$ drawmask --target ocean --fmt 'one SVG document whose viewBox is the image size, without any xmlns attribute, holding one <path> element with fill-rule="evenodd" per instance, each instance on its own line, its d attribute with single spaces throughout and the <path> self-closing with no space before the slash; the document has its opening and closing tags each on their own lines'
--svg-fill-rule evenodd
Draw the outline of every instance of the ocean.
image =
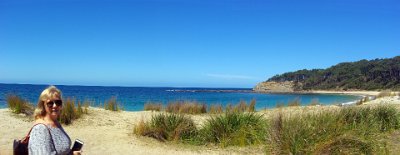
<svg viewBox="0 0 400 155">
<path fill-rule="evenodd" d="M 299 99 L 301 104 L 302 105 L 306 105 L 315 99 L 325 105 L 336 104 L 354 101 L 361 98 L 360 96 L 329 94 L 273 94 L 255 93 L 251 91 L 251 88 L 188 88 L 166 87 L 119 87 L 97 86 L 77 86 L 55 85 L 63 92 L 63 99 L 68 97 L 83 100 L 87 99 L 93 102 L 94 106 L 102 106 L 104 102 L 112 97 L 116 97 L 117 100 L 126 111 L 142 111 L 146 102 L 160 102 L 167 105 L 169 102 L 186 100 L 204 103 L 208 105 L 213 104 L 219 104 L 226 105 L 230 103 L 234 105 L 238 103 L 242 100 L 248 102 L 255 98 L 256 102 L 256 109 L 274 108 L 278 102 L 287 104 L 290 100 Z M 0 84 L 0 108 L 7 108 L 6 98 L 7 94 L 16 94 L 28 101 L 36 105 L 38 99 L 40 94 L 48 85 L 13 84 L 12 84 Z"/>
</svg>

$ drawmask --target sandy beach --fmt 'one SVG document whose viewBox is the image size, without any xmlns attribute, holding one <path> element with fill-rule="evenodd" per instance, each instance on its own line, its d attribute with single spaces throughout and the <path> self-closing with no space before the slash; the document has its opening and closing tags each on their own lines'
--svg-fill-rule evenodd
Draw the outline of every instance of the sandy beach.
<svg viewBox="0 0 400 155">
<path fill-rule="evenodd" d="M 215 146 L 195 146 L 183 144 L 178 144 L 171 142 L 164 143 L 150 138 L 137 136 L 132 134 L 134 125 L 142 119 L 146 120 L 150 119 L 152 115 L 159 113 L 159 112 L 142 111 L 138 112 L 126 112 L 128 111 L 115 112 L 107 111 L 103 109 L 90 107 L 88 114 L 68 125 L 63 126 L 71 138 L 71 140 L 79 139 L 85 142 L 83 149 L 83 154 L 145 154 L 149 155 L 154 154 L 174 155 L 183 154 L 265 154 L 264 150 L 262 146 L 252 147 L 232 147 L 222 148 Z M 0 135 L 0 154 L 5 155 L 12 154 L 12 143 L 13 139 L 20 139 L 26 134 L 32 125 L 33 119 L 22 115 L 13 114 L 9 109 L 0 109 L 0 122 L 1 126 Z M 271 109 L 258 112 L 264 114 L 265 117 L 270 117 L 278 112 L 292 113 L 317 110 L 331 110 L 341 108 L 337 106 L 331 105 L 329 106 L 309 106 Z M 398 95 L 394 97 L 385 97 L 370 101 L 366 104 L 400 104 L 400 99 Z M 190 115 L 195 121 L 197 126 L 201 126 L 210 115 L 205 114 L 201 115 Z M 371 92 L 367 95 L 375 94 Z"/>
<path fill-rule="evenodd" d="M 72 140 L 79 139 L 85 142 L 83 149 L 84 154 L 94 155 L 105 154 L 145 154 L 150 155 L 163 154 L 167 155 L 190 154 L 262 154 L 262 148 L 252 149 L 254 148 L 247 148 L 231 147 L 223 149 L 218 148 L 215 146 L 209 146 L 205 147 L 177 144 L 170 142 L 165 143 L 146 137 L 139 137 L 132 134 L 134 125 L 142 119 L 147 120 L 153 115 L 159 112 L 140 111 L 142 112 L 128 112 L 124 111 L 118 112 L 113 112 L 98 108 L 89 107 L 89 115 L 85 115 L 81 118 L 75 121 L 70 125 L 62 125 Z M 26 134 L 32 125 L 33 119 L 20 115 L 13 114 L 9 109 L 0 109 L 0 123 L 2 124 L 0 132 L 0 155 L 5 155 L 12 154 L 12 143 L 13 139 L 20 139 Z M 207 115 L 193 115 L 192 117 L 199 126 L 206 118 L 210 117 Z"/>
<path fill-rule="evenodd" d="M 381 92 L 377 91 L 334 91 L 318 90 L 315 90 L 311 91 L 307 91 L 307 93 L 325 94 L 341 94 L 354 95 L 358 95 L 367 96 L 365 95 L 371 96 L 375 96 L 379 94 Z"/>
</svg>

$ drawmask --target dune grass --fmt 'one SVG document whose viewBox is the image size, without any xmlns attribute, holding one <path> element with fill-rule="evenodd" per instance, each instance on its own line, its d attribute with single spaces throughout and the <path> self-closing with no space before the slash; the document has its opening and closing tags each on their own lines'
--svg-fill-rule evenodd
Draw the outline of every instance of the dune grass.
<svg viewBox="0 0 400 155">
<path fill-rule="evenodd" d="M 142 121 L 135 126 L 134 133 L 138 135 L 148 136 L 163 141 L 189 142 L 192 144 L 215 144 L 222 147 L 233 146 L 264 145 L 268 154 L 373 154 L 379 154 L 388 152 L 385 141 L 385 135 L 391 131 L 400 129 L 400 113 L 398 109 L 391 105 L 378 105 L 374 106 L 356 106 L 317 111 L 294 113 L 284 113 L 278 112 L 268 118 L 260 114 L 249 112 L 225 112 L 219 115 L 211 115 L 198 130 L 191 119 L 180 114 L 169 113 L 157 115 L 147 122 Z"/>
<path fill-rule="evenodd" d="M 164 113 L 153 116 L 149 122 L 140 121 L 134 128 L 134 133 L 138 135 L 151 137 L 156 139 L 160 141 L 191 141 L 197 134 L 197 129 L 192 119 L 180 114 L 175 114 L 171 113 L 165 114 Z"/>
<path fill-rule="evenodd" d="M 79 118 L 84 114 L 88 114 L 88 109 L 90 102 L 87 100 L 86 100 L 82 102 L 73 98 L 68 98 L 63 100 L 63 107 L 61 111 L 61 114 L 59 118 L 59 121 L 64 124 L 68 125 L 72 123 L 75 120 Z"/>
<path fill-rule="evenodd" d="M 223 113 L 223 108 L 221 104 L 214 104 L 210 106 L 208 113 L 213 114 L 219 114 Z"/>
<path fill-rule="evenodd" d="M 203 127 L 199 131 L 199 136 L 200 140 L 204 143 L 211 143 L 218 144 L 222 146 L 228 146 L 232 145 L 237 146 L 244 146 L 249 145 L 262 144 L 266 141 L 267 137 L 267 122 L 265 118 L 261 115 L 253 113 L 226 112 L 225 114 L 213 117 L 207 120 Z"/>
<path fill-rule="evenodd" d="M 258 144 L 263 144 L 267 138 L 267 122 L 263 116 L 253 113 L 246 113 L 231 112 L 220 115 L 208 119 L 201 129 L 197 129 L 192 119 L 181 114 L 167 113 L 163 113 L 153 116 L 151 120 L 147 122 L 141 121 L 135 125 L 133 132 L 137 135 L 152 137 L 160 141 L 168 141 L 187 142 L 193 144 L 205 144 L 209 143 L 218 144 L 222 146 L 228 146 L 232 145 L 237 146 L 242 146 Z"/>
<path fill-rule="evenodd" d="M 166 112 L 175 113 L 193 114 L 198 114 L 207 113 L 207 107 L 205 103 L 201 103 L 188 101 L 178 101 L 174 102 L 169 102 L 165 109 Z"/>
<path fill-rule="evenodd" d="M 33 105 L 28 102 L 28 101 L 15 94 L 10 94 L 6 96 L 7 103 L 8 107 L 13 113 L 18 114 L 22 113 L 27 115 L 30 116 L 33 114 L 34 110 L 34 109 Z"/>
<path fill-rule="evenodd" d="M 386 106 L 364 107 L 353 107 L 343 108 L 337 111 L 333 111 L 304 114 L 301 114 L 294 116 L 279 114 L 271 121 L 271 127 L 270 131 L 272 148 L 279 154 L 327 154 L 333 154 L 341 152 L 347 154 L 344 152 L 349 152 L 353 154 L 370 154 L 374 152 L 380 152 L 384 145 L 375 138 L 382 133 L 400 128 L 400 119 L 398 110 L 394 107 L 385 105 Z"/>
<path fill-rule="evenodd" d="M 224 107 L 220 104 L 211 104 L 208 109 L 207 104 L 194 101 L 177 101 L 169 102 L 164 108 L 162 104 L 162 103 L 149 102 L 145 103 L 144 108 L 145 111 L 161 111 L 163 110 L 170 113 L 183 114 L 203 114 L 208 113 L 215 114 L 219 114 L 223 113 L 225 108 L 225 112 L 254 112 L 256 111 L 255 107 L 256 103 L 256 99 L 252 99 L 248 105 L 246 101 L 242 100 L 237 104 L 236 105 L 228 104 Z"/>
<path fill-rule="evenodd" d="M 255 112 L 256 111 L 255 107 L 256 103 L 256 99 L 252 99 L 250 102 L 250 103 L 247 110 L 249 112 Z"/>
<path fill-rule="evenodd" d="M 161 111 L 162 109 L 162 103 L 158 103 L 148 102 L 144 104 L 144 110 L 147 111 Z"/>
<path fill-rule="evenodd" d="M 104 103 L 104 108 L 105 110 L 116 111 L 121 111 L 122 109 L 120 105 L 117 101 L 116 97 L 113 96 Z"/>
</svg>

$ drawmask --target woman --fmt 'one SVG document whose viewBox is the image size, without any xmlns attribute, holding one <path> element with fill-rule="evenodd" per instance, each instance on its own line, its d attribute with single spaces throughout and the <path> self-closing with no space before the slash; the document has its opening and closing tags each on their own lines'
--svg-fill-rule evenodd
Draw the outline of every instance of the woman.
<svg viewBox="0 0 400 155">
<path fill-rule="evenodd" d="M 58 121 L 58 117 L 60 116 L 62 108 L 62 96 L 61 91 L 54 86 L 50 86 L 41 93 L 36 109 L 34 113 L 35 121 L 35 125 L 32 129 L 30 136 L 28 147 L 29 154 L 34 155 L 63 155 L 72 154 L 71 149 L 70 151 L 71 142 L 70 138 L 64 130 L 61 125 Z M 81 151 L 74 151 L 73 154 L 81 154 Z"/>
</svg>

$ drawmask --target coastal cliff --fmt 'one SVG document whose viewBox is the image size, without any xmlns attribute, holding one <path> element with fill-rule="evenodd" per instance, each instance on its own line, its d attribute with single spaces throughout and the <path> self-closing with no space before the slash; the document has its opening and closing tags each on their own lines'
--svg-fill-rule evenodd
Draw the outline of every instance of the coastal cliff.
<svg viewBox="0 0 400 155">
<path fill-rule="evenodd" d="M 294 83 L 292 81 L 288 81 L 280 82 L 271 81 L 269 82 L 261 82 L 256 85 L 253 89 L 253 91 L 258 92 L 275 93 L 288 93 L 293 92 L 295 91 L 294 87 Z"/>
</svg>

